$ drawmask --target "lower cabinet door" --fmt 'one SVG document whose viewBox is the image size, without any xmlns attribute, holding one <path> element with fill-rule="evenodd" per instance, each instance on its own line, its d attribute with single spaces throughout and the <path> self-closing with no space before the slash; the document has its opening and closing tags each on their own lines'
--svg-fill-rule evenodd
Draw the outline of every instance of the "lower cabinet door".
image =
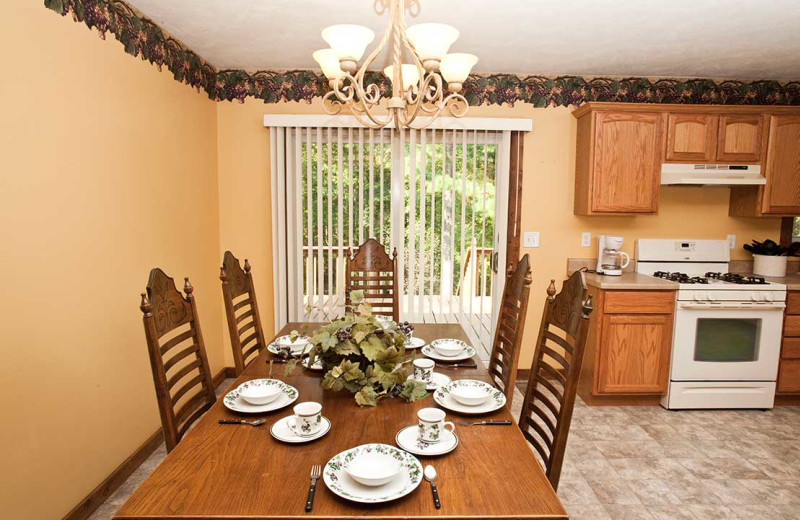
<svg viewBox="0 0 800 520">
<path fill-rule="evenodd" d="M 782 359 L 780 363 L 777 386 L 777 392 L 784 394 L 788 393 L 793 394 L 800 393 L 800 359 Z"/>
<path fill-rule="evenodd" d="M 665 394 L 667 388 L 669 359 L 671 346 L 672 326 L 672 315 L 642 315 L 608 314 L 603 317 L 600 334 L 597 378 L 595 389 L 598 394 Z"/>
</svg>

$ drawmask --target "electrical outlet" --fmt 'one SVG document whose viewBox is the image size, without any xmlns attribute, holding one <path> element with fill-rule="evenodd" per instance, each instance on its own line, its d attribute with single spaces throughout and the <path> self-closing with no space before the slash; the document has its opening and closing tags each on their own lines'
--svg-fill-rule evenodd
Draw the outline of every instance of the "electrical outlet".
<svg viewBox="0 0 800 520">
<path fill-rule="evenodd" d="M 581 246 L 584 247 L 591 247 L 591 233 L 589 232 L 583 232 L 581 235 Z"/>
<path fill-rule="evenodd" d="M 539 248 L 539 231 L 526 231 L 523 235 L 523 246 L 530 248 Z"/>
<path fill-rule="evenodd" d="M 729 248 L 731 249 L 735 249 L 736 245 L 736 235 L 728 235 L 727 238 L 729 244 Z"/>
</svg>

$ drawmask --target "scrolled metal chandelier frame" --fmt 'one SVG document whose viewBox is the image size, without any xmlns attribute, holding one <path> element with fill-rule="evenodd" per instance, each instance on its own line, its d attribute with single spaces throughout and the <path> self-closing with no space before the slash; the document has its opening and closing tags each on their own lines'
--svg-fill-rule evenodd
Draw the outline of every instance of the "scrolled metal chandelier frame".
<svg viewBox="0 0 800 520">
<path fill-rule="evenodd" d="M 320 64 L 331 89 L 323 98 L 323 106 L 326 113 L 332 115 L 339 114 L 345 106 L 359 122 L 367 127 L 379 129 L 393 123 L 396 128 L 426 128 L 447 108 L 453 117 L 463 117 L 468 111 L 468 102 L 461 93 L 462 85 L 478 58 L 470 54 L 456 53 L 447 54 L 448 49 L 458 36 L 457 29 L 441 24 L 421 24 L 408 28 L 405 19 L 405 10 L 415 17 L 419 10 L 418 0 L 375 0 L 375 10 L 379 15 L 389 11 L 389 22 L 377 47 L 368 54 L 359 68 L 358 61 L 375 35 L 370 29 L 353 25 L 340 25 L 327 28 L 321 33 L 332 48 L 314 52 L 314 57 Z M 391 81 L 391 96 L 385 104 L 387 113 L 383 114 L 383 93 L 379 82 L 367 82 L 367 72 L 389 42 L 391 46 L 391 65 L 383 70 Z M 403 63 L 404 55 L 410 56 L 412 63 Z"/>
</svg>

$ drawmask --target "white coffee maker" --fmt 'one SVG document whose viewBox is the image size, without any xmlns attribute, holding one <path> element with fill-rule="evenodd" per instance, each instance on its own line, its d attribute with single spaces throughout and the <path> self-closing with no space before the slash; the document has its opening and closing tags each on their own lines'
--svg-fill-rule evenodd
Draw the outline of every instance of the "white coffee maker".
<svg viewBox="0 0 800 520">
<path fill-rule="evenodd" d="M 624 242 L 623 236 L 598 235 L 598 256 L 596 269 L 596 273 L 601 274 L 615 276 L 620 276 L 623 269 L 629 265 L 630 259 L 628 254 L 620 250 Z"/>
</svg>

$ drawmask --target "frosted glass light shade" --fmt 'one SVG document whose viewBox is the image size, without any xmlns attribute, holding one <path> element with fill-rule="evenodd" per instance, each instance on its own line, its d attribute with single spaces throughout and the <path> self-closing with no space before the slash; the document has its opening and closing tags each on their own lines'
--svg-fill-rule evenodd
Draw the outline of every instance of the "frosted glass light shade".
<svg viewBox="0 0 800 520">
<path fill-rule="evenodd" d="M 445 24 L 435 23 L 424 23 L 410 26 L 406 32 L 408 38 L 413 45 L 421 61 L 433 60 L 438 61 L 442 60 L 447 53 L 451 45 L 455 42 L 459 35 L 459 31 L 453 27 Z"/>
<path fill-rule="evenodd" d="M 351 24 L 340 24 L 327 27 L 321 33 L 322 37 L 329 45 L 339 59 L 344 60 L 357 61 L 361 59 L 367 46 L 374 40 L 375 35 L 373 31 L 368 28 L 362 26 Z"/>
<path fill-rule="evenodd" d="M 314 52 L 312 56 L 320 66 L 324 75 L 330 80 L 333 79 L 338 79 L 343 73 L 340 66 L 339 60 L 335 52 L 331 49 L 322 49 Z"/>
<path fill-rule="evenodd" d="M 403 84 L 402 89 L 404 91 L 408 90 L 412 86 L 418 84 L 420 78 L 419 71 L 416 65 L 410 64 L 401 64 L 402 76 L 402 80 Z M 393 83 L 393 66 L 391 65 L 384 68 L 384 73 Z"/>
<path fill-rule="evenodd" d="M 444 79 L 449 83 L 463 83 L 467 78 L 473 66 L 477 63 L 478 59 L 475 55 L 464 53 L 452 53 L 446 55 L 442 60 L 440 66 L 440 71 Z"/>
</svg>

